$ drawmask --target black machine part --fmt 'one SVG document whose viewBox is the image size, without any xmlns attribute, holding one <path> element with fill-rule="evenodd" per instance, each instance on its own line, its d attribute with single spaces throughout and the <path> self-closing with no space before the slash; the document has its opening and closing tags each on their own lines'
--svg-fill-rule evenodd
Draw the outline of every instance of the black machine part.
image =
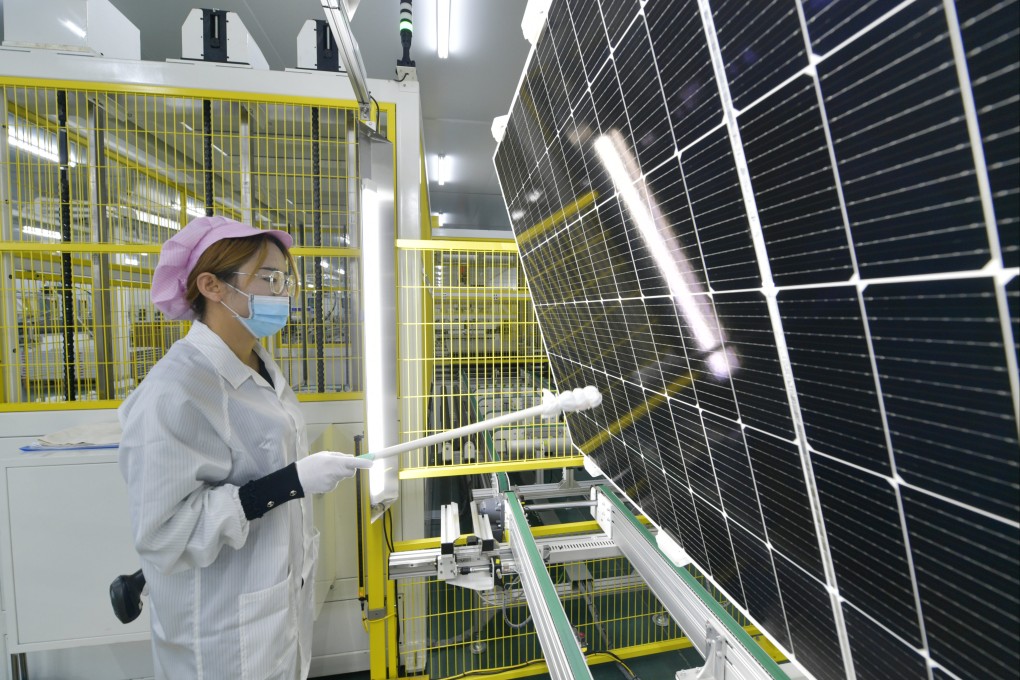
<svg viewBox="0 0 1020 680">
<path fill-rule="evenodd" d="M 122 623 L 127 624 L 138 618 L 142 610 L 141 594 L 147 582 L 141 569 L 130 575 L 121 575 L 114 579 L 110 586 L 110 598 L 115 615 Z"/>
</svg>

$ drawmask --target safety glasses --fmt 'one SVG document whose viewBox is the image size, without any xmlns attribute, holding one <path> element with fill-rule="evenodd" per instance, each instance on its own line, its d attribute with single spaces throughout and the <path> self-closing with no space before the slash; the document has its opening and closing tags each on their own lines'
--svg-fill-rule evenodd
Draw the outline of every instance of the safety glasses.
<svg viewBox="0 0 1020 680">
<path fill-rule="evenodd" d="M 294 296 L 296 291 L 296 281 L 294 275 L 277 270 L 266 273 L 261 273 L 233 272 L 233 274 L 255 277 L 267 282 L 273 295 L 282 295 L 285 293 L 290 296 Z"/>
</svg>

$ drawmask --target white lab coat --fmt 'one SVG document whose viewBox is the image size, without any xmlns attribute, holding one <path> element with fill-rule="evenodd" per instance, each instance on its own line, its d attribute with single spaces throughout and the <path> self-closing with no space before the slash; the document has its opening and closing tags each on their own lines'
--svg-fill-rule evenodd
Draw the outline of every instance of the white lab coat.
<svg viewBox="0 0 1020 680">
<path fill-rule="evenodd" d="M 120 446 L 120 468 L 127 483 L 134 540 L 148 584 L 156 680 L 202 679 L 287 680 L 307 677 L 310 662 L 315 566 L 318 548 L 310 497 L 285 503 L 250 523 L 245 517 L 238 495 L 240 485 L 279 469 L 307 454 L 306 427 L 295 397 L 278 366 L 261 346 L 256 345 L 276 388 L 239 360 L 214 332 L 197 320 L 186 337 L 174 345 L 118 410 L 124 433 Z"/>
</svg>

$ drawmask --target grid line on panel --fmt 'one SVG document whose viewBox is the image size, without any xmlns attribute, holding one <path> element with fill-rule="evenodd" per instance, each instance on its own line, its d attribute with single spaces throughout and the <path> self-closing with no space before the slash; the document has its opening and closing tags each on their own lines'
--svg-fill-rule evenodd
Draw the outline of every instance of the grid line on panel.
<svg viewBox="0 0 1020 680">
<path fill-rule="evenodd" d="M 807 57 L 798 35 L 800 31 L 799 23 L 795 15 L 795 3 L 787 0 L 773 0 L 751 4 L 738 0 L 717 0 L 713 3 L 711 23 L 725 67 L 724 71 L 735 108 L 742 109 L 762 92 L 807 65 Z"/>
<path fill-rule="evenodd" d="M 848 466 L 825 459 L 814 459 L 815 470 L 826 518 L 826 525 L 841 586 L 841 596 L 877 620 L 885 621 L 887 626 L 916 647 L 922 645 L 917 608 L 913 590 L 913 576 L 910 572 L 903 537 L 903 523 L 897 506 L 894 485 L 891 480 L 860 473 Z"/>
<path fill-rule="evenodd" d="M 847 657 L 838 633 L 837 621 L 831 606 L 832 597 L 825 584 L 807 573 L 800 566 L 786 558 L 782 553 L 772 550 L 778 583 L 789 625 L 792 651 L 795 659 L 801 662 L 818 680 L 842 680 L 848 676 L 846 669 Z"/>
<path fill-rule="evenodd" d="M 810 449 L 828 453 L 885 474 L 892 476 L 887 430 L 885 426 L 860 304 L 856 287 L 846 286 L 837 288 L 783 289 L 779 295 L 779 307 L 782 315 Z"/>
<path fill-rule="evenodd" d="M 895 462 L 885 406 L 878 377 L 878 369 L 868 319 L 864 306 L 863 289 L 857 285 L 855 289 L 855 296 L 861 320 L 871 376 L 878 408 L 883 442 L 885 446 L 889 463 L 895 472 Z M 852 245 L 853 241 L 840 172 L 820 80 L 817 71 L 812 69 L 811 78 L 821 116 L 822 125 L 832 173 L 835 179 L 835 187 L 847 242 Z M 921 639 L 922 649 L 927 650 L 927 639 L 920 595 L 900 487 L 895 484 L 894 489 L 896 505 L 901 531 Z M 807 51 L 812 54 L 812 40 L 804 7 L 801 2 L 796 2 Z M 853 659 L 854 667 L 862 672 L 862 680 L 866 680 L 866 672 L 863 668 L 870 647 L 864 646 Z M 854 277 L 859 280 L 860 272 L 855 248 L 849 247 L 849 253 Z M 848 647 L 853 645 L 850 620 L 846 621 Z M 925 664 L 923 673 L 930 680 L 932 671 Z M 856 8 L 862 11 L 869 11 L 870 6 Z M 822 8 L 822 13 L 834 6 L 830 5 Z"/>
<path fill-rule="evenodd" d="M 1017 420 L 1017 271 L 1005 265 L 1015 175 L 1017 126 L 1008 122 L 1014 55 L 1002 55 L 1017 31 L 995 38 L 1004 18 L 1017 13 L 1001 1 L 986 10 L 957 6 L 960 44 L 952 48 L 943 0 L 918 0 L 886 5 L 791 0 L 783 25 L 796 23 L 801 35 L 762 24 L 764 51 L 785 40 L 784 55 L 803 50 L 815 65 L 765 74 L 740 111 L 722 95 L 729 85 L 720 56 L 708 49 L 713 31 L 702 23 L 694 3 L 633 2 L 619 15 L 580 14 L 581 1 L 558 9 L 558 29 L 535 47 L 554 67 L 537 117 L 552 113 L 558 132 L 552 140 L 524 118 L 508 191 L 536 224 L 568 197 L 593 197 L 574 223 L 521 245 L 522 260 L 548 278 L 535 300 L 557 379 L 597 385 L 608 393 L 601 412 L 573 418 L 576 436 L 617 484 L 703 565 L 814 677 L 883 677 L 885 671 L 909 678 L 963 677 L 951 646 L 978 645 L 939 611 L 965 601 L 931 576 L 933 529 L 917 525 L 917 499 L 949 514 L 1016 530 L 1020 523 L 1004 517 L 1010 473 L 990 475 L 988 463 L 979 461 L 940 487 L 939 456 L 973 457 L 975 446 L 1004 447 L 1019 437 L 999 430 Z M 620 136 L 619 148 L 634 157 L 628 174 L 663 238 L 650 240 L 592 142 L 600 133 Z M 982 143 L 1004 264 L 992 261 L 972 157 L 964 147 Z M 942 326 L 917 309 L 943 288 L 980 286 L 983 296 L 966 298 L 977 312 L 968 316 L 942 304 Z M 811 231 L 822 225 L 849 246 L 830 261 L 817 243 L 766 235 L 771 225 Z M 689 260 L 692 302 L 683 308 L 664 282 L 670 264 L 648 253 L 657 244 L 676 261 Z M 690 316 L 698 310 L 717 333 L 734 375 L 716 375 Z M 770 134 L 726 137 L 792 94 L 791 114 L 757 126 Z M 643 105 L 659 111 L 657 86 L 663 96 L 677 150 L 667 156 L 665 127 L 643 126 Z M 904 330 L 889 326 L 895 288 L 909 288 Z M 816 300 L 820 306 L 787 325 L 790 301 Z M 978 137 L 957 95 L 972 87 Z M 937 332 L 970 328 L 971 339 L 941 344 Z M 882 43 L 866 67 L 832 73 Z M 650 131 L 660 144 L 649 157 L 640 141 Z M 955 435 L 923 437 L 948 420 Z M 650 41 L 651 60 L 627 52 Z M 533 185 L 548 189 L 542 201 L 528 202 Z M 927 461 L 913 445 L 942 452 Z M 834 178 L 806 186 L 796 179 L 825 176 Z M 993 486 L 979 495 L 975 472 Z M 852 428 L 857 419 L 869 423 L 867 437 Z M 834 468 L 857 480 L 841 487 Z M 733 302 L 762 300 L 744 313 Z M 969 82 L 955 73 L 965 59 Z M 725 12 L 736 17 L 745 9 L 729 4 Z M 806 253 L 804 265 L 785 253 Z M 847 485 L 862 494 L 847 501 Z M 931 355 L 943 345 L 956 353 Z M 782 428 L 784 410 L 794 430 Z"/>
<path fill-rule="evenodd" d="M 644 8 L 652 51 L 666 103 L 667 112 L 677 148 L 686 147 L 720 123 L 722 113 L 710 61 L 706 65 L 707 45 L 700 39 L 704 36 L 698 9 L 695 3 L 656 2 L 647 4 Z M 672 83 L 668 89 L 662 81 L 662 73 L 669 73 L 675 78 L 682 77 L 684 82 Z"/>
<path fill-rule="evenodd" d="M 619 48 L 619 54 L 613 57 L 621 93 L 623 106 L 635 142 L 638 161 L 645 174 L 665 161 L 675 153 L 675 142 L 672 130 L 669 126 L 662 86 L 656 70 L 648 32 L 643 16 L 639 16 L 625 33 Z"/>
<path fill-rule="evenodd" d="M 802 24 L 809 52 L 825 55 L 854 39 L 857 35 L 865 33 L 884 18 L 897 9 L 885 10 L 889 3 L 885 0 L 870 0 L 863 2 L 856 0 L 837 0 L 826 3 L 806 3 L 802 0 L 798 0 L 797 5 L 802 18 Z M 804 5 L 809 4 L 810 17 Z M 901 2 L 900 7 L 912 1 Z"/>
<path fill-rule="evenodd" d="M 817 81 L 803 74 L 782 87 L 756 107 L 740 115 L 738 121 L 744 146 L 772 273 L 777 285 L 848 280 L 851 272 L 850 243 L 834 174 L 822 116 L 814 88 Z"/>
<path fill-rule="evenodd" d="M 976 177 L 989 240 L 991 254 L 993 259 L 1001 263 L 1003 259 L 996 222 L 995 213 L 982 140 L 978 125 L 978 117 L 958 18 L 954 1 L 944 1 L 943 5 L 947 20 L 949 33 L 966 121 L 971 150 L 976 172 Z"/>
<path fill-rule="evenodd" d="M 1016 509 L 1020 476 L 1020 461 L 1016 460 L 1017 422 L 1012 412 L 1009 379 L 1000 368 L 1009 350 L 1002 340 L 995 279 L 986 277 L 931 282 L 921 286 L 916 283 L 873 285 L 864 290 L 865 306 L 874 344 L 881 392 L 886 406 L 897 471 L 906 481 L 1006 517 Z"/>
<path fill-rule="evenodd" d="M 831 551 L 825 531 L 821 504 L 808 453 L 805 429 L 790 364 L 790 358 L 783 331 L 770 267 L 767 257 L 761 224 L 759 219 L 735 113 L 735 108 L 724 69 L 718 35 L 706 0 L 699 0 L 710 52 L 712 56 L 734 159 L 737 164 L 740 189 L 746 207 L 755 255 L 765 291 L 769 318 L 771 322 L 783 378 L 786 384 L 790 412 L 797 437 L 797 445 L 812 516 L 815 526 L 826 582 L 831 589 L 829 596 L 845 673 L 848 680 L 856 680 L 846 627 L 838 600 L 836 574 Z"/>
<path fill-rule="evenodd" d="M 977 110 L 978 124 L 982 136 L 985 160 L 991 186 L 1004 266 L 1014 267 L 1020 264 L 1020 95 L 1020 64 L 1016 59 L 1020 37 L 1020 6 L 1009 0 L 1001 0 L 990 7 L 988 3 L 963 3 L 956 7 L 963 43 L 966 48 L 966 62 Z"/>
<path fill-rule="evenodd" d="M 844 607 L 850 644 L 854 650 L 854 661 L 859 680 L 885 680 L 892 677 L 898 680 L 929 680 L 931 676 L 927 661 L 927 651 L 919 654 L 916 648 L 870 616 L 850 603 Z"/>
<path fill-rule="evenodd" d="M 747 609 L 753 612 L 756 620 L 760 622 L 763 630 L 767 630 L 770 638 L 787 651 L 792 648 L 789 632 L 789 626 L 781 592 L 779 586 L 772 552 L 765 543 L 738 524 L 733 524 L 730 531 L 735 555 L 747 598 Z"/>
<path fill-rule="evenodd" d="M 869 362 L 877 398 L 885 442 L 888 452 L 889 462 L 892 467 L 895 479 L 899 479 L 891 438 L 891 434 L 885 402 L 881 389 L 876 353 L 864 300 L 864 290 L 857 286 L 856 296 L 863 327 Z M 928 640 L 924 617 L 923 604 L 921 599 L 910 536 L 908 530 L 901 485 L 898 483 L 894 485 L 896 503 L 905 549 L 913 596 L 918 617 L 918 622 L 921 639 L 921 647 L 927 654 Z M 927 673 L 931 679 L 931 670 L 928 666 Z M 857 272 L 856 258 L 853 265 Z"/>
<path fill-rule="evenodd" d="M 929 489 L 924 488 L 897 477 L 891 481 L 898 490 L 909 490 L 940 501 L 955 507 L 998 522 L 1011 527 L 1020 529 L 1020 520 L 1012 520 L 952 498 Z M 821 451 L 811 451 L 814 457 L 827 459 L 844 465 L 862 473 L 885 479 L 890 479 L 867 468 L 846 461 Z M 755 431 L 751 428 L 745 428 L 749 431 Z M 759 433 L 764 435 L 768 433 Z"/>
<path fill-rule="evenodd" d="M 920 0 L 876 26 L 871 35 L 858 38 L 858 48 L 829 55 L 817 65 L 860 273 L 867 277 L 980 268 L 988 263 L 989 249 L 985 220 L 977 198 L 976 170 L 968 146 L 965 116 L 951 50 L 942 38 L 947 30 L 944 11 L 931 0 Z"/>
<path fill-rule="evenodd" d="M 583 69 L 589 86 L 593 81 L 593 74 L 599 71 L 610 54 L 610 48 L 602 14 L 601 3 L 593 3 L 586 0 L 566 0 L 567 13 L 575 35 Z"/>
<path fill-rule="evenodd" d="M 701 410 L 701 417 L 721 498 L 722 508 L 730 519 L 741 525 L 759 538 L 765 538 L 763 519 L 758 491 L 754 484 L 753 474 L 742 430 L 739 425 L 714 416 L 709 412 Z"/>
<path fill-rule="evenodd" d="M 1016 530 L 999 521 L 992 521 L 971 513 L 948 512 L 945 503 L 926 495 L 908 492 L 903 496 L 915 553 L 931 658 L 962 677 L 1013 678 L 1020 660 L 1017 638 L 1020 631 L 1020 595 L 1014 570 L 1020 551 Z"/>
</svg>

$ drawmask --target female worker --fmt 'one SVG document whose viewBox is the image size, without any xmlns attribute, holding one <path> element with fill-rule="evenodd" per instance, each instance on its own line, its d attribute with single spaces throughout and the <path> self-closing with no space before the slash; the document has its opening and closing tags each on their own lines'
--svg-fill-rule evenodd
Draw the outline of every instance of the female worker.
<svg viewBox="0 0 1020 680">
<path fill-rule="evenodd" d="M 310 494 L 327 492 L 371 462 L 329 451 L 307 456 L 305 424 L 297 400 L 271 356 L 258 340 L 275 334 L 287 323 L 294 286 L 291 236 L 281 231 L 260 230 L 222 217 L 200 217 L 165 242 L 153 277 L 151 297 L 156 308 L 172 319 L 195 319 L 187 336 L 173 345 L 118 411 L 123 429 L 119 463 L 128 488 L 134 541 L 149 588 L 151 625 L 156 679 L 305 679 L 309 669 L 318 532 L 314 529 Z"/>
</svg>

